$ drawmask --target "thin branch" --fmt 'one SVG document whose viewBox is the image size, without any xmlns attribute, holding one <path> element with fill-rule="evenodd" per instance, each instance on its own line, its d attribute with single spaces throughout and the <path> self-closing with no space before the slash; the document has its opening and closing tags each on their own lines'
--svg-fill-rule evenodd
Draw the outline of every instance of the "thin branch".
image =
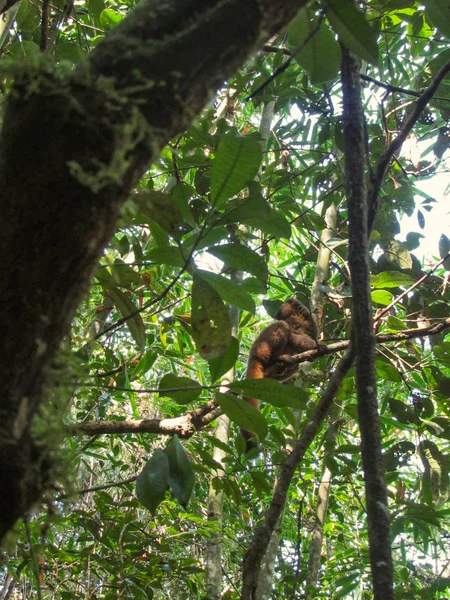
<svg viewBox="0 0 450 600">
<path fill-rule="evenodd" d="M 220 408 L 218 408 L 214 400 L 210 401 L 184 415 L 174 418 L 150 419 L 123 421 L 96 421 L 68 425 L 68 434 L 73 435 L 89 435 L 96 436 L 102 434 L 110 435 L 132 433 L 146 433 L 172 435 L 176 433 L 179 437 L 190 438 L 195 432 L 204 428 L 222 413 Z M 375 337 L 377 343 L 398 342 L 416 338 L 421 338 L 438 334 L 450 328 L 450 317 L 442 321 L 425 328 L 405 330 L 391 334 L 380 334 Z M 293 356 L 280 356 L 280 360 L 285 359 L 297 363 L 314 360 L 320 356 L 334 353 L 348 349 L 350 345 L 350 340 L 341 341 L 323 346 L 318 350 L 307 351 Z M 137 390 L 126 387 L 126 391 L 137 393 L 149 392 L 147 390 Z M 118 388 L 103 386 L 96 386 L 118 391 Z M 176 391 L 189 388 L 175 388 Z M 88 441 L 89 445 L 93 440 Z M 218 386 L 208 386 L 212 388 Z M 156 392 L 160 390 L 150 390 Z"/>
<path fill-rule="evenodd" d="M 372 83 L 387 90 L 389 93 L 396 92 L 416 97 L 420 97 L 420 92 L 396 86 L 390 84 L 386 84 L 367 75 L 360 74 L 360 78 L 365 81 Z"/>
<path fill-rule="evenodd" d="M 293 475 L 328 414 L 335 397 L 346 374 L 352 365 L 354 356 L 353 351 L 350 347 L 345 355 L 341 358 L 310 420 L 303 429 L 299 439 L 295 445 L 293 450 L 280 470 L 275 486 L 273 496 L 265 517 L 256 529 L 251 543 L 244 557 L 243 568 L 243 588 L 241 600 L 254 600 L 257 581 L 262 559 L 267 549 L 272 533 L 285 506 L 288 491 Z"/>
<path fill-rule="evenodd" d="M 384 315 L 388 313 L 391 308 L 397 304 L 407 295 L 432 275 L 438 268 L 441 265 L 450 257 L 450 252 L 448 252 L 433 268 L 426 273 L 417 281 L 406 290 L 398 296 L 384 309 L 378 314 L 374 320 L 374 324 L 375 323 L 380 320 Z"/>
<path fill-rule="evenodd" d="M 133 483 L 139 475 L 139 473 L 126 479 L 95 486 L 74 491 L 69 494 L 63 494 L 54 499 L 56 501 L 60 501 L 66 499 L 71 498 L 75 495 L 84 495 L 90 493 L 107 489 L 114 487 L 118 487 L 129 483 Z"/>
<path fill-rule="evenodd" d="M 375 342 L 381 344 L 392 342 L 398 342 L 416 338 L 421 338 L 433 335 L 437 335 L 450 327 L 450 318 L 446 318 L 439 322 L 431 325 L 425 328 L 416 328 L 388 334 L 379 334 L 375 336 Z M 279 356 L 280 360 L 286 360 L 290 362 L 301 363 L 307 361 L 312 361 L 318 357 L 323 355 L 332 354 L 347 349 L 350 344 L 350 340 L 344 340 L 330 344 L 321 345 L 319 349 L 307 351 L 302 353 L 290 356 L 284 355 Z"/>
<path fill-rule="evenodd" d="M 296 55 L 300 53 L 306 46 L 310 41 L 318 32 L 323 21 L 325 16 L 323 12 L 322 12 L 319 17 L 316 25 L 303 42 L 292 52 L 287 60 L 277 69 L 273 72 L 271 76 L 253 91 L 246 99 L 246 101 L 250 100 L 262 91 L 275 79 L 285 71 L 286 71 L 292 62 Z"/>
<path fill-rule="evenodd" d="M 50 11 L 50 0 L 43 0 L 42 7 L 41 28 L 40 47 L 40 51 L 44 53 L 48 48 L 49 21 Z"/>
<path fill-rule="evenodd" d="M 371 231 L 373 226 L 378 206 L 378 198 L 387 168 L 394 154 L 399 150 L 422 113 L 435 94 L 439 86 L 445 77 L 450 71 L 450 61 L 448 61 L 438 72 L 432 82 L 420 96 L 417 101 L 415 108 L 397 136 L 381 156 L 378 162 L 375 174 L 371 182 L 368 198 L 368 208 L 369 212 L 368 221 L 368 230 Z"/>
</svg>

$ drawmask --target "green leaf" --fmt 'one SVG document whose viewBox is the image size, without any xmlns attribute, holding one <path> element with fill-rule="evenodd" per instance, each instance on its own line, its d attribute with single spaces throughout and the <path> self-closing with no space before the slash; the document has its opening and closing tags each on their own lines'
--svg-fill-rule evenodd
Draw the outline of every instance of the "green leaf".
<svg viewBox="0 0 450 600">
<path fill-rule="evenodd" d="M 327 17 L 331 25 L 344 45 L 362 59 L 376 66 L 378 63 L 378 51 L 376 34 L 372 29 L 361 12 L 356 9 L 348 0 L 325 0 L 325 8 Z"/>
<path fill-rule="evenodd" d="M 217 392 L 216 399 L 223 412 L 235 423 L 245 430 L 254 432 L 260 439 L 264 439 L 267 434 L 267 424 L 263 416 L 258 410 L 248 403 L 241 399 L 231 394 L 224 394 Z"/>
<path fill-rule="evenodd" d="M 183 221 L 184 221 L 194 228 L 196 227 L 196 223 L 189 206 L 189 202 L 191 198 L 195 195 L 194 189 L 189 185 L 184 182 L 180 182 L 172 191 L 172 195 L 176 203 L 176 204 L 182 215 Z"/>
<path fill-rule="evenodd" d="M 181 506 L 186 507 L 192 493 L 195 481 L 195 478 L 191 463 L 183 447 L 178 438 L 175 434 L 167 445 L 165 451 L 169 464 L 169 478 L 168 480 L 170 488 Z"/>
<path fill-rule="evenodd" d="M 171 398 L 180 404 L 188 404 L 197 398 L 202 393 L 202 388 L 198 382 L 184 376 L 180 377 L 172 373 L 165 374 L 159 383 L 159 395 L 169 397 Z"/>
<path fill-rule="evenodd" d="M 397 317 L 391 315 L 387 317 L 387 319 L 386 323 L 389 330 L 394 331 L 399 331 L 408 329 L 408 328 L 402 320 Z"/>
<path fill-rule="evenodd" d="M 265 283 L 268 277 L 268 267 L 263 257 L 244 245 L 236 243 L 226 244 L 209 248 L 209 252 L 224 262 L 227 267 L 238 270 L 242 270 L 250 273 Z"/>
<path fill-rule="evenodd" d="M 251 181 L 257 174 L 261 161 L 261 146 L 255 138 L 239 136 L 235 131 L 231 131 L 224 135 L 218 147 L 211 171 L 211 198 L 213 206 L 219 207 L 227 200 L 242 190 L 248 181 Z"/>
<path fill-rule="evenodd" d="M 30 2 L 21 2 L 15 19 L 18 30 L 25 32 L 32 32 L 36 30 L 39 26 L 41 21 L 41 17 L 40 12 L 37 6 Z"/>
<path fill-rule="evenodd" d="M 391 365 L 381 360 L 376 360 L 376 367 L 377 375 L 382 379 L 386 381 L 401 382 L 402 378 L 398 370 Z"/>
<path fill-rule="evenodd" d="M 420 443 L 420 451 L 425 470 L 425 474 L 430 478 L 431 497 L 435 507 L 438 508 L 444 504 L 448 500 L 450 492 L 449 487 L 449 471 L 448 473 L 449 463 L 448 456 L 442 453 L 434 443 L 428 440 L 425 440 Z"/>
<path fill-rule="evenodd" d="M 158 264 L 163 264 L 176 267 L 183 268 L 186 261 L 183 257 L 181 253 L 179 248 L 175 246 L 163 246 L 156 248 L 154 248 L 145 252 L 145 259 L 153 263 Z"/>
<path fill-rule="evenodd" d="M 425 12 L 426 12 L 427 19 L 433 26 L 437 28 L 439 32 L 448 38 L 450 38 L 450 0 L 423 0 L 426 8 Z"/>
<path fill-rule="evenodd" d="M 260 185 L 254 181 L 248 183 L 249 189 L 249 196 L 243 199 L 239 198 L 237 199 L 235 207 L 225 212 L 222 220 L 227 223 L 238 222 L 242 222 L 248 219 L 256 218 L 259 219 L 265 219 L 269 218 L 271 208 L 269 204 L 262 195 Z"/>
<path fill-rule="evenodd" d="M 231 322 L 229 312 L 227 307 L 219 296 L 212 287 L 196 274 L 194 274 L 192 292 L 192 331 L 194 340 L 201 357 L 208 360 L 223 355 L 231 341 Z"/>
<path fill-rule="evenodd" d="M 11 56 L 21 61 L 22 62 L 29 63 L 35 66 L 38 66 L 40 58 L 42 57 L 39 46 L 35 43 L 31 41 L 25 40 L 20 42 L 15 42 L 8 47 L 8 51 Z"/>
<path fill-rule="evenodd" d="M 136 495 L 139 501 L 154 514 L 160 503 L 164 500 L 165 494 L 169 487 L 169 461 L 164 451 L 160 449 L 156 449 L 151 458 L 148 460 L 136 481 Z"/>
<path fill-rule="evenodd" d="M 400 269 L 411 269 L 413 264 L 411 255 L 405 243 L 392 240 L 388 245 L 388 247 L 383 255 L 379 258 L 379 264 L 382 264 L 382 258 L 386 261 L 389 266 L 395 266 Z"/>
<path fill-rule="evenodd" d="M 213 383 L 219 379 L 223 375 L 233 368 L 239 355 L 239 341 L 233 336 L 229 345 L 225 353 L 220 357 L 215 358 L 208 361 L 211 378 L 211 382 Z"/>
<path fill-rule="evenodd" d="M 144 350 L 146 341 L 145 327 L 140 314 L 137 309 L 137 308 L 130 298 L 120 290 L 116 288 L 112 288 L 110 291 L 111 296 L 120 314 L 125 318 L 132 314 L 133 316 L 126 319 L 126 324 L 133 338 L 140 348 L 142 350 Z"/>
<path fill-rule="evenodd" d="M 202 233 L 199 240 L 199 230 L 197 229 L 184 237 L 182 245 L 182 252 L 184 256 L 187 256 L 194 246 L 197 251 L 217 243 L 223 239 L 229 237 L 229 230 L 225 227 L 214 227 L 205 233 Z"/>
<path fill-rule="evenodd" d="M 258 399 L 278 407 L 305 408 L 308 400 L 308 394 L 301 388 L 290 385 L 284 385 L 277 381 L 270 379 L 245 379 L 245 380 L 233 382 L 228 386 L 231 390 L 249 397 Z"/>
<path fill-rule="evenodd" d="M 145 191 L 141 190 L 135 201 L 139 206 L 142 214 L 146 215 L 163 229 L 167 233 L 175 239 L 179 240 L 185 231 L 184 218 L 181 210 L 178 204 L 172 196 L 159 191 Z"/>
<path fill-rule="evenodd" d="M 393 299 L 393 295 L 389 292 L 384 290 L 376 290 L 371 293 L 371 298 L 373 303 L 379 304 L 383 306 L 387 306 L 391 303 Z"/>
<path fill-rule="evenodd" d="M 105 29 L 111 29 L 118 25 L 123 19 L 123 15 L 119 13 L 114 11 L 113 9 L 107 8 L 101 12 L 100 17 L 100 25 Z"/>
<path fill-rule="evenodd" d="M 308 39 L 306 44 L 299 53 L 295 54 L 295 59 L 302 68 L 307 72 L 312 84 L 315 85 L 335 79 L 339 71 L 341 56 L 341 49 L 329 27 L 323 21 L 317 32 L 313 33 L 319 21 L 319 17 L 315 17 L 313 9 L 307 8 L 306 10 L 302 10 L 290 25 L 288 29 L 288 47 L 292 52 L 301 45 Z"/>
<path fill-rule="evenodd" d="M 234 202 L 236 206 L 229 211 L 225 213 L 219 223 L 228 223 L 235 222 L 246 223 L 267 233 L 276 237 L 289 239 L 291 235 L 291 227 L 287 219 L 282 213 L 270 206 L 268 202 L 263 198 L 260 184 L 254 181 L 248 182 L 249 194 L 248 198 Z"/>
<path fill-rule="evenodd" d="M 424 235 L 417 232 L 408 232 L 406 236 L 406 244 L 407 248 L 411 251 L 418 248 L 420 246 L 421 240 L 425 237 Z"/>
<path fill-rule="evenodd" d="M 278 238 L 290 239 L 292 231 L 291 225 L 283 214 L 276 209 L 270 208 L 270 212 L 268 218 L 265 219 L 255 218 L 245 220 L 246 223 Z"/>
<path fill-rule="evenodd" d="M 398 400 L 390 397 L 389 402 L 389 406 L 392 413 L 397 419 L 401 423 L 405 424 L 416 423 L 417 421 L 417 416 L 413 408 Z"/>
<path fill-rule="evenodd" d="M 428 421 L 424 421 L 428 430 L 434 435 L 450 441 L 450 419 L 447 417 L 438 416 Z"/>
<path fill-rule="evenodd" d="M 196 274 L 210 285 L 219 295 L 226 302 L 243 310 L 253 313 L 255 312 L 255 305 L 253 300 L 249 293 L 243 288 L 232 280 L 217 274 L 198 269 L 197 268 Z"/>
<path fill-rule="evenodd" d="M 110 267 L 105 266 L 103 265 L 99 265 L 95 273 L 95 277 L 102 286 L 106 289 L 108 289 L 113 286 L 113 282 L 112 277 L 110 273 Z"/>
<path fill-rule="evenodd" d="M 408 274 L 396 271 L 385 271 L 373 276 L 371 276 L 370 281 L 371 286 L 376 289 L 378 288 L 385 289 L 401 287 L 408 287 L 414 284 L 415 280 Z"/>
<path fill-rule="evenodd" d="M 133 379 L 140 375 L 144 375 L 149 372 L 159 355 L 154 351 L 147 351 L 141 358 L 135 368 L 132 372 L 133 376 Z"/>
<path fill-rule="evenodd" d="M 112 278 L 115 285 L 120 287 L 129 288 L 134 284 L 139 285 L 143 283 L 141 276 L 128 265 L 120 259 L 116 259 L 111 267 Z"/>
<path fill-rule="evenodd" d="M 89 14 L 91 15 L 97 20 L 99 19 L 105 7 L 105 3 L 104 0 L 88 0 L 88 6 Z"/>
</svg>

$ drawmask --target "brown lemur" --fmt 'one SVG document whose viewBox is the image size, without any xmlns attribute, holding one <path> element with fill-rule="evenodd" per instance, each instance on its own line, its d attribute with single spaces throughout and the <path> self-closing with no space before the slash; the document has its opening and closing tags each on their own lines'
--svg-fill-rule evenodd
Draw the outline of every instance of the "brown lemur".
<svg viewBox="0 0 450 600">
<path fill-rule="evenodd" d="M 288 361 L 291 356 L 305 351 L 315 349 L 319 347 L 317 339 L 318 335 L 316 324 L 309 310 L 300 302 L 294 298 L 290 298 L 282 304 L 275 316 L 275 321 L 263 330 L 252 344 L 249 355 L 246 375 L 246 379 L 258 379 L 269 378 L 287 382 L 298 370 L 298 364 Z M 257 445 L 253 440 L 254 433 L 244 430 L 240 430 L 246 441 L 246 452 Z M 259 410 L 259 400 L 247 397 L 243 399 Z"/>
</svg>

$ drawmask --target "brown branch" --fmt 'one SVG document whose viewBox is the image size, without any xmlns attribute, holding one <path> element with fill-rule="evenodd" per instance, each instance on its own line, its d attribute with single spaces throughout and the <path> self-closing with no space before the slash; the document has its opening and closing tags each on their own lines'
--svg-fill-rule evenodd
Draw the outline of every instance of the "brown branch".
<svg viewBox="0 0 450 600">
<path fill-rule="evenodd" d="M 40 51 L 44 53 L 48 48 L 48 37 L 49 27 L 50 5 L 50 0 L 43 0 L 42 7 L 41 28 L 40 47 Z"/>
<path fill-rule="evenodd" d="M 416 97 L 420 97 L 420 92 L 396 86 L 390 84 L 386 84 L 367 75 L 360 74 L 360 78 L 364 81 L 372 83 L 377 86 L 387 90 L 389 93 L 396 92 Z"/>
<path fill-rule="evenodd" d="M 348 210 L 349 232 L 349 263 L 352 285 L 351 335 L 355 353 L 355 377 L 363 470 L 367 511 L 369 551 L 374 600 L 394 600 L 393 568 L 387 490 L 382 452 L 380 420 L 378 411 L 375 340 L 369 280 L 370 276 L 368 242 L 369 238 L 368 217 L 368 196 L 366 187 L 365 142 L 365 120 L 362 102 L 360 73 L 361 61 L 341 44 L 342 55 L 341 72 L 343 103 L 345 153 L 345 182 Z"/>
<path fill-rule="evenodd" d="M 266 80 L 251 93 L 246 99 L 247 101 L 253 98 L 262 91 L 274 80 L 281 74 L 286 71 L 295 57 L 297 55 L 303 50 L 310 41 L 318 32 L 325 17 L 324 13 L 321 13 L 318 19 L 317 23 L 313 29 L 299 46 L 294 49 L 287 60 L 278 68 L 273 72 L 267 80 Z"/>
<path fill-rule="evenodd" d="M 222 412 L 213 399 L 204 405 L 178 417 L 172 418 L 132 420 L 122 421 L 96 421 L 77 424 L 68 426 L 68 433 L 72 435 L 97 435 L 106 434 L 111 435 L 133 433 L 146 433 L 170 435 L 177 435 L 181 438 L 186 439 L 190 437 L 196 432 L 202 429 L 221 414 Z"/>
<path fill-rule="evenodd" d="M 425 328 L 417 328 L 386 334 L 379 334 L 375 336 L 376 343 L 398 342 L 410 339 L 426 337 L 432 335 L 436 335 L 449 328 L 450 328 L 450 317 L 432 325 Z M 350 340 L 343 340 L 327 345 L 321 345 L 319 349 L 305 352 L 290 356 L 281 355 L 279 360 L 286 360 L 290 362 L 300 363 L 308 361 L 312 361 L 321 356 L 335 353 L 347 349 L 350 344 Z"/>
<path fill-rule="evenodd" d="M 378 206 L 378 199 L 382 184 L 389 164 L 392 158 L 402 145 L 424 110 L 433 97 L 442 81 L 450 71 L 450 61 L 443 65 L 440 69 L 429 86 L 425 90 L 418 99 L 414 109 L 410 116 L 403 126 L 400 132 L 381 156 L 379 159 L 374 177 L 372 179 L 368 196 L 368 208 L 369 212 L 368 219 L 368 232 L 372 230 Z"/>
<path fill-rule="evenodd" d="M 172 418 L 132 420 L 128 421 L 96 421 L 77 424 L 67 426 L 70 435 L 88 435 L 138 433 L 146 433 L 171 435 L 176 434 L 180 437 L 189 438 L 197 431 L 201 430 L 219 416 L 222 412 L 213 399 L 212 400 L 180 417 Z M 383 344 L 391 342 L 399 342 L 416 338 L 422 338 L 432 335 L 436 335 L 450 328 L 450 317 L 444 320 L 424 328 L 416 328 L 388 334 L 379 334 L 375 337 L 376 343 Z M 350 345 L 350 340 L 343 340 L 332 344 L 321 345 L 320 349 L 307 351 L 293 356 L 281 355 L 280 360 L 299 363 L 312 361 L 323 355 L 331 354 L 348 349 Z M 158 392 L 158 390 L 135 390 L 131 388 L 123 388 L 127 391 L 138 393 Z M 118 391 L 119 388 L 104 386 L 96 386 Z M 173 388 L 173 392 L 192 388 L 185 388 Z"/>
<path fill-rule="evenodd" d="M 374 320 L 374 324 L 381 319 L 390 309 L 401 301 L 404 297 L 421 284 L 431 276 L 437 269 L 441 265 L 450 257 L 450 252 L 448 252 L 435 266 L 426 273 L 417 281 L 406 290 L 397 297 L 384 309 L 378 314 Z"/>
<path fill-rule="evenodd" d="M 280 470 L 276 483 L 272 499 L 265 517 L 256 529 L 250 545 L 244 557 L 243 568 L 243 589 L 241 600 L 253 600 L 255 596 L 255 591 L 262 559 L 266 552 L 272 533 L 285 506 L 288 490 L 294 473 L 304 456 L 308 448 L 319 431 L 322 424 L 328 414 L 335 397 L 346 374 L 352 365 L 354 356 L 353 352 L 350 347 L 345 355 L 341 358 L 310 420 L 303 429 L 299 439 L 295 445 L 293 450 Z"/>
</svg>

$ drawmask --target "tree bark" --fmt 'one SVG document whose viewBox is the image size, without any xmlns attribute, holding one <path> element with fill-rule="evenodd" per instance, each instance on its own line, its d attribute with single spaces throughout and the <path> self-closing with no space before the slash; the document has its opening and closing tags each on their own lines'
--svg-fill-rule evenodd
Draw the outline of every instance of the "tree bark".
<svg viewBox="0 0 450 600">
<path fill-rule="evenodd" d="M 215 88 L 234 72 L 246 58 L 291 19 L 308 0 L 248 0 L 245 4 L 236 0 L 143 0 L 122 24 L 116 28 L 81 67 L 68 77 L 28 67 L 18 74 L 7 103 L 0 141 L 0 213 L 0 248 L 2 259 L 0 266 L 2 353 L 0 368 L 0 488 L 7 491 L 0 498 L 0 538 L 39 500 L 48 478 L 48 454 L 33 443 L 30 434 L 31 423 L 41 401 L 51 365 L 63 337 L 67 334 L 78 303 L 86 291 L 101 252 L 113 233 L 118 214 L 129 193 L 164 143 L 184 128 L 208 101 Z"/>
<path fill-rule="evenodd" d="M 363 465 L 367 508 L 369 547 L 374 596 L 374 600 L 394 600 L 393 571 L 387 491 L 382 451 L 380 423 L 377 400 L 377 384 L 375 362 L 375 341 L 370 290 L 368 242 L 369 237 L 368 214 L 368 198 L 365 181 L 365 154 L 364 121 L 360 82 L 360 61 L 342 46 L 342 61 L 341 66 L 344 110 L 345 167 L 349 225 L 349 262 L 352 286 L 352 336 L 355 352 L 358 416 L 361 438 L 361 453 Z"/>
</svg>

